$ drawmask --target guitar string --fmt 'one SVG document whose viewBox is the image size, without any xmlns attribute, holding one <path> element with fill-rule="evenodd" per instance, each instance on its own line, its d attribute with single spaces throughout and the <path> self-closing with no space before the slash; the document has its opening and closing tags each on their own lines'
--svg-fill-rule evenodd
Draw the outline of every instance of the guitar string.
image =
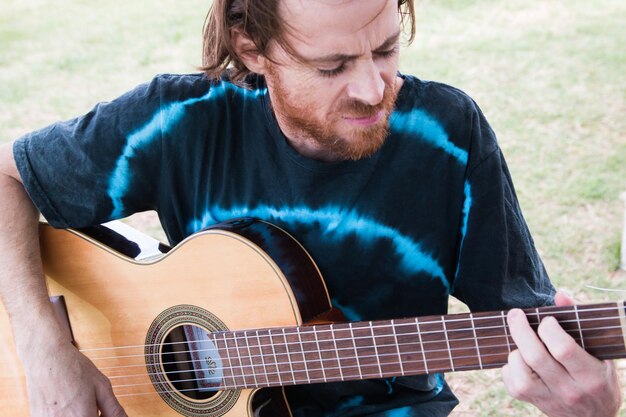
<svg viewBox="0 0 626 417">
<path fill-rule="evenodd" d="M 211 343 L 223 342 L 242 341 L 249 345 L 248 340 L 257 338 L 257 333 L 268 329 L 263 330 L 239 331 L 244 336 L 238 336 L 236 332 L 231 332 L 233 338 L 217 338 L 221 335 L 229 334 L 229 332 L 220 332 L 212 333 L 213 338 L 209 339 Z M 159 355 L 160 353 L 141 353 L 137 354 L 100 357 L 93 357 L 89 355 L 84 355 L 93 361 L 106 360 L 115 360 L 153 355 Z M 321 341 L 335 340 L 340 341 L 360 339 L 369 339 L 371 336 L 365 336 L 342 338 L 335 338 L 335 332 L 346 330 L 336 328 L 330 329 L 317 330 L 317 334 L 326 333 L 331 333 L 330 338 Z M 444 334 L 445 332 L 441 330 L 418 332 L 398 333 L 398 336 L 413 336 L 419 334 L 424 336 Z M 295 332 L 287 334 L 290 336 L 298 336 L 300 340 L 292 342 L 287 342 L 287 345 L 303 343 L 310 343 L 306 340 L 302 340 L 301 335 L 305 336 L 313 334 L 315 332 Z M 498 330 L 508 328 L 502 325 L 496 326 L 484 326 L 475 330 L 482 332 L 492 330 Z M 617 329 L 621 329 L 621 325 L 615 326 L 594 327 L 581 330 L 585 332 L 594 330 Z M 448 334 L 454 336 L 451 332 L 464 332 L 473 331 L 473 328 L 463 328 L 461 329 L 452 329 L 448 330 Z M 213 349 L 200 349 L 196 350 L 187 350 L 176 352 L 179 353 L 193 353 L 197 351 L 208 351 Z M 265 338 L 271 338 L 275 336 L 268 332 L 258 336 Z M 578 329 L 564 330 L 569 334 L 575 334 L 579 333 Z M 579 321 L 562 321 L 561 324 L 572 323 L 579 323 L 586 320 Z M 275 344 L 271 340 L 269 344 L 255 345 L 261 347 L 267 347 Z M 176 345 L 188 346 L 188 342 L 175 342 Z M 377 335 L 375 337 L 391 337 L 391 334 Z M 594 319 L 586 321 L 598 321 L 607 319 Z M 200 343 L 207 342 L 203 340 L 198 342 L 192 341 L 191 343 Z M 356 330 L 369 330 L 369 328 L 364 328 Z M 145 345 L 157 347 L 162 345 Z M 131 348 L 140 348 L 143 346 L 135 346 Z M 386 328 L 389 326 L 382 326 L 378 328 Z M 472 341 L 474 337 L 467 339 Z M 408 323 L 403 326 L 410 326 Z M 229 348 L 226 344 L 224 348 Z M 120 349 L 130 349 L 128 348 L 119 348 Z M 398 329 L 399 325 L 394 327 Z M 82 349 L 80 352 L 85 353 Z M 415 323 L 411 324 L 415 327 Z"/>
<path fill-rule="evenodd" d="M 293 352 L 289 351 L 289 347 L 295 345 L 301 346 L 299 342 L 292 342 L 282 343 L 274 344 L 285 348 L 286 352 L 278 354 L 294 354 L 324 353 L 345 350 L 353 350 L 355 346 L 318 350 L 297 351 Z M 248 345 L 245 349 L 249 352 L 254 348 L 260 351 L 262 355 L 244 355 L 238 354 L 232 358 L 240 360 L 254 358 L 261 356 L 268 357 L 270 354 L 263 353 L 263 349 L 272 345 L 256 345 L 252 346 Z M 512 342 L 511 336 L 496 335 L 487 336 L 451 339 L 451 343 L 456 343 L 468 341 L 483 341 L 487 339 L 500 339 L 504 337 Z M 322 340 L 322 342 L 330 343 L 346 341 L 355 342 L 361 340 L 369 341 L 373 338 L 364 336 L 354 338 L 332 339 Z M 132 365 L 101 367 L 97 368 L 101 371 L 108 371 L 133 367 L 144 367 L 145 363 Z M 118 358 L 140 358 L 145 359 L 154 356 L 161 356 L 161 352 L 152 354 L 132 355 Z M 621 338 L 621 335 L 603 335 L 594 337 L 585 337 L 585 341 L 590 341 L 605 338 Z M 165 362 L 161 365 L 173 365 L 197 362 L 199 359 L 191 360 Z M 417 341 L 413 343 L 407 342 L 397 344 L 382 344 L 377 346 L 381 348 L 400 346 L 408 344 L 416 344 Z M 216 350 L 214 349 L 196 349 L 177 353 L 200 353 Z M 608 330 L 619 329 L 618 325 L 617 326 L 601 327 L 588 330 Z M 433 341 L 425 341 L 422 345 L 433 344 L 438 344 L 443 342 L 443 340 L 435 340 Z M 499 347 L 505 345 L 492 345 L 480 346 L 479 344 L 479 348 Z M 234 349 L 233 347 L 217 348 L 217 350 L 230 351 Z M 579 340 L 577 331 L 572 331 L 573 337 L 577 342 Z M 399 335 L 414 337 L 417 333 Z M 391 337 L 391 335 L 377 336 L 378 338 L 385 337 Z M 494 327 L 494 329 L 500 329 L 505 327 L 501 326 L 500 328 Z M 309 341 L 305 341 L 302 343 L 314 343 Z M 357 346 L 358 349 L 365 346 Z M 427 350 L 428 353 L 433 350 Z"/>
<path fill-rule="evenodd" d="M 141 348 L 166 345 L 170 344 L 173 345 L 186 342 L 170 342 L 168 343 L 162 343 L 99 348 L 87 348 L 79 350 L 83 352 L 113 350 L 132 348 Z M 622 306 L 616 305 L 609 307 L 582 309 L 578 309 L 578 313 L 597 312 L 605 312 L 614 310 L 619 312 Z M 539 313 L 543 318 L 559 314 L 565 314 L 576 313 L 576 309 L 570 310 L 540 310 Z M 590 319 L 576 320 L 566 320 L 560 322 L 564 323 L 572 323 L 589 321 L 614 319 L 619 318 L 619 313 L 617 316 L 605 317 L 595 317 Z M 494 319 L 501 320 L 501 311 L 497 315 L 489 316 L 474 316 L 474 322 L 481 320 L 490 320 Z M 391 320 L 374 320 L 380 325 L 374 328 L 385 328 L 390 326 L 383 323 L 391 322 Z M 420 325 L 441 324 L 443 320 L 439 319 L 433 321 L 419 322 Z M 456 319 L 446 320 L 447 323 L 463 322 L 467 322 L 469 318 L 460 318 Z M 410 322 L 394 324 L 397 327 L 415 324 L 412 318 Z M 538 313 L 529 310 L 525 315 L 535 318 Z M 295 329 L 313 328 L 314 326 L 288 326 Z M 238 331 L 219 331 L 215 333 L 235 333 Z M 254 329 L 260 331 L 281 328 L 264 328 L 260 329 Z M 347 325 L 347 323 L 335 323 L 335 326 Z M 463 313 L 463 315 L 469 315 L 472 313 Z M 247 330 L 239 330 L 240 333 Z M 302 334 L 308 334 L 305 332 L 299 332 Z M 408 320 L 406 319 L 394 319 L 397 320 Z M 356 322 L 362 324 L 367 322 Z M 440 317 L 450 317 L 448 316 L 437 316 Z M 316 326 L 321 327 L 326 325 Z"/>
<path fill-rule="evenodd" d="M 80 349 L 81 353 L 115 350 L 138 348 L 156 347 L 168 345 L 175 345 L 184 344 L 188 342 L 168 342 L 166 343 L 161 343 L 98 348 L 90 348 Z M 293 334 L 307 335 L 316 332 L 326 332 L 331 330 L 323 328 L 330 325 L 310 326 L 301 326 L 285 327 L 294 329 L 296 333 L 288 333 Z M 602 320 L 606 320 L 619 319 L 619 314 L 615 316 L 587 318 L 579 320 L 563 320 L 559 322 L 563 324 L 574 323 L 583 323 Z M 220 331 L 212 333 L 214 334 L 232 334 L 234 339 L 237 333 L 256 331 L 268 331 L 282 329 L 280 328 L 261 328 L 263 329 L 228 331 Z M 614 307 L 609 307 L 583 310 L 579 310 L 579 314 L 590 312 L 606 312 L 614 310 L 619 312 L 620 308 L 618 305 Z M 498 315 L 478 317 L 474 317 L 474 323 L 480 320 L 501 320 L 501 312 Z M 557 314 L 566 314 L 575 313 L 577 310 L 564 310 L 560 311 L 554 311 L 550 314 L 546 313 L 542 318 L 553 316 Z M 374 322 L 378 325 L 372 327 L 375 329 L 384 329 L 390 327 L 390 321 L 377 321 Z M 393 324 L 395 328 L 398 329 L 404 326 L 414 326 L 415 322 L 412 318 L 411 321 Z M 442 319 L 437 320 L 422 322 L 418 320 L 420 326 L 431 325 L 429 324 L 438 325 L 442 323 Z M 466 318 L 460 319 L 446 320 L 446 322 L 450 324 L 470 321 Z M 346 323 L 335 323 L 334 331 L 342 331 L 341 326 Z M 535 320 L 537 313 L 533 312 L 528 312 L 527 317 Z M 322 327 L 321 330 L 310 331 L 314 327 Z M 451 331 L 457 331 L 457 329 L 451 329 Z M 360 328 L 353 328 L 356 330 L 362 329 Z M 539 323 L 532 323 L 536 326 Z M 481 326 L 476 329 L 481 330 Z M 370 326 L 365 327 L 369 330 Z M 367 322 L 359 322 L 362 324 Z M 300 329 L 308 329 L 303 331 Z"/>
<path fill-rule="evenodd" d="M 242 378 L 258 376 L 276 375 L 295 372 L 305 372 L 303 367 L 302 371 L 293 369 L 293 365 L 322 363 L 330 361 L 338 363 L 340 367 L 325 366 L 313 369 L 307 367 L 309 372 L 355 368 L 361 368 L 357 365 L 341 366 L 340 362 L 345 361 L 355 360 L 356 356 L 325 358 L 320 355 L 319 359 L 306 360 L 306 355 L 310 353 L 319 353 L 323 351 L 308 351 L 306 352 L 288 352 L 277 354 L 281 356 L 286 356 L 288 361 L 272 363 L 265 366 L 259 363 L 255 364 L 251 362 L 264 355 L 249 356 L 251 364 L 243 364 L 227 366 L 220 368 L 209 368 L 191 369 L 183 371 L 191 373 L 205 371 L 210 371 L 214 372 L 227 370 L 231 371 L 231 377 L 222 375 L 222 379 L 231 378 Z M 475 351 L 479 353 L 473 346 L 447 349 L 436 349 L 426 350 L 429 355 L 444 353 L 444 356 L 432 358 L 430 362 L 439 361 L 450 362 L 450 358 L 445 354 L 449 352 L 468 351 Z M 165 372 L 151 372 L 139 374 L 109 377 L 110 380 L 124 378 L 128 379 L 149 376 L 177 374 L 181 371 L 167 371 Z M 477 354 L 453 357 L 456 362 L 465 359 L 488 359 L 495 356 L 508 355 L 508 350 L 498 353 L 481 355 Z M 358 355 L 360 361 L 372 358 L 397 357 L 398 353 L 394 352 L 371 355 Z M 381 363 L 382 366 L 417 363 L 422 365 L 424 360 L 408 360 L 406 361 L 394 361 Z M 213 379 L 209 377 L 178 380 L 170 380 L 171 383 L 208 380 Z M 601 349 L 623 347 L 623 343 L 594 346 L 594 349 Z M 508 343 L 498 345 L 491 345 L 481 346 L 482 349 L 508 347 Z M 402 352 L 401 355 L 421 354 L 422 350 Z M 115 388 L 127 386 L 146 385 L 151 384 L 128 384 L 112 386 Z M 292 355 L 301 356 L 304 360 L 291 361 Z M 268 367 L 275 367 L 279 372 L 267 372 Z M 265 368 L 263 373 L 255 370 L 260 367 Z M 374 346 L 364 346 L 360 349 L 370 349 Z M 364 366 L 377 367 L 377 364 L 373 363 Z M 284 367 L 289 366 L 289 370 L 281 370 L 280 366 Z M 390 344 L 378 347 L 397 347 Z M 236 374 L 233 370 L 240 370 L 242 374 Z M 251 371 L 251 373 L 244 373 L 244 368 Z M 344 348 L 339 350 L 352 350 L 352 348 Z M 325 350 L 324 352 L 336 352 L 333 350 Z M 607 336 L 594 339 L 609 338 Z M 186 361 L 191 363 L 194 361 Z"/>
<path fill-rule="evenodd" d="M 197 388 L 181 389 L 168 389 L 164 390 L 151 384 L 143 384 L 140 386 L 152 386 L 155 390 L 151 392 L 131 393 L 114 393 L 117 398 L 125 397 L 151 395 L 172 394 L 194 391 L 201 391 Z M 260 388 L 275 386 L 281 386 L 279 383 L 262 383 L 255 385 L 250 384 L 241 386 L 223 387 L 221 386 L 214 391 L 208 390 L 216 394 L 225 390 L 232 390 Z M 287 381 L 282 386 L 291 385 L 318 383 L 326 382 L 321 378 L 309 378 L 307 379 L 301 379 L 294 381 Z M 493 369 L 501 367 L 507 363 L 507 361 L 498 361 L 490 364 L 485 369 Z M 429 368 L 430 373 L 443 372 L 448 372 L 451 367 L 440 367 L 436 368 Z M 378 379 L 382 377 L 379 373 L 374 373 L 370 374 L 362 374 L 363 379 Z M 614 354 L 610 355 L 606 355 L 605 359 L 609 360 L 622 358 L 621 354 Z M 475 367 L 468 365 L 456 367 L 459 371 L 476 369 Z M 410 372 L 404 375 L 410 376 L 414 375 L 425 374 L 424 372 Z M 342 381 L 340 378 L 336 381 Z M 421 363 L 420 360 L 415 362 Z"/>
<path fill-rule="evenodd" d="M 277 356 L 284 356 L 289 362 L 275 362 L 265 366 L 251 363 L 261 357 L 271 356 L 266 354 L 247 356 L 251 364 L 240 363 L 235 365 L 225 366 L 221 368 L 206 368 L 185 370 L 189 372 L 210 371 L 214 372 L 227 370 L 231 371 L 230 379 L 248 377 L 259 376 L 278 375 L 293 373 L 293 365 L 318 362 L 321 366 L 323 362 L 335 361 L 340 365 L 341 361 L 355 360 L 358 356 L 350 356 L 338 358 L 337 354 L 332 358 L 323 358 L 321 353 L 337 352 L 337 350 L 325 349 L 302 352 L 286 352 L 273 355 L 277 361 Z M 477 359 L 479 356 L 484 359 L 495 356 L 508 355 L 508 352 L 481 355 L 474 347 L 460 347 L 448 349 L 433 349 L 425 351 L 431 355 L 444 352 L 448 353 L 473 350 L 477 353 L 469 356 L 455 356 L 455 360 L 470 359 Z M 123 375 L 114 378 L 129 378 L 162 375 L 179 374 L 179 371 L 146 373 L 134 375 Z M 376 355 L 360 355 L 359 359 L 378 358 L 389 356 L 397 357 L 397 351 Z M 506 336 L 507 344 L 479 346 L 483 349 L 494 348 L 500 348 L 508 345 L 511 338 Z M 415 343 L 409 344 L 405 343 L 400 345 L 388 344 L 379 347 L 392 347 L 398 350 L 403 346 L 415 347 Z M 618 344 L 594 346 L 594 349 L 601 349 L 623 347 L 623 343 Z M 172 383 L 190 381 L 202 381 L 212 378 L 197 378 L 188 380 L 169 381 Z M 319 359 L 307 360 L 306 353 L 319 355 Z M 312 372 L 315 371 L 339 369 L 332 367 L 324 367 L 317 369 L 308 369 Z M 449 362 L 449 356 L 438 358 L 433 358 L 432 361 L 440 361 Z M 402 361 L 403 364 L 417 363 L 422 364 L 422 360 Z M 291 361 L 293 355 L 302 356 L 303 361 Z M 422 350 L 401 353 L 405 355 L 420 354 Z M 587 340 L 612 338 L 610 336 L 599 336 Z M 383 365 L 399 365 L 399 361 L 392 361 Z M 268 367 L 275 367 L 278 372 L 267 372 Z M 368 346 L 360 346 L 359 349 L 372 349 L 373 345 Z M 358 365 L 343 367 L 343 369 L 352 368 L 362 368 Z M 256 372 L 257 367 L 264 367 L 264 372 Z M 280 366 L 289 366 L 289 370 L 281 370 Z M 350 346 L 339 350 L 354 350 Z M 149 384 L 131 384 L 131 386 L 140 385 L 151 385 Z M 372 363 L 365 366 L 378 366 Z M 234 372 L 239 369 L 240 375 Z M 115 388 L 127 385 L 116 385 Z M 251 373 L 247 373 L 248 367 Z M 229 376 L 223 376 L 224 380 Z M 193 361 L 186 361 L 193 364 Z"/>
<path fill-rule="evenodd" d="M 134 358 L 144 358 L 162 355 L 158 352 L 156 353 L 146 353 L 113 357 L 99 358 L 88 358 L 93 361 L 100 360 L 115 360 Z M 301 343 L 313 343 L 310 341 L 301 341 L 299 340 L 294 342 L 253 345 L 246 343 L 249 349 L 252 347 L 260 349 L 276 345 L 289 347 L 291 345 L 300 345 Z M 322 342 L 329 342 L 333 341 L 337 342 L 348 341 L 371 340 L 371 336 L 363 336 L 351 338 L 337 338 L 331 336 L 331 339 L 322 340 Z M 470 341 L 486 339 L 496 337 L 502 337 L 499 335 L 489 335 L 478 338 L 471 337 L 467 338 L 461 338 L 451 339 L 456 342 L 461 341 Z M 622 330 L 620 326 L 606 326 L 586 329 L 582 331 L 585 332 L 603 330 L 612 330 L 617 329 Z M 208 349 L 194 349 L 177 352 L 174 353 L 197 353 L 201 352 L 214 351 L 215 349 L 212 348 Z M 565 331 L 569 334 L 576 340 L 580 340 L 578 339 L 579 332 L 575 329 Z M 496 330 L 505 329 L 505 326 L 492 326 L 492 327 L 480 329 L 483 330 Z M 400 337 L 405 336 L 412 337 L 419 334 L 418 332 L 401 334 Z M 421 335 L 436 335 L 443 334 L 442 332 L 425 332 Z M 230 351 L 234 348 L 225 344 L 222 350 L 226 350 Z M 378 335 L 377 338 L 387 337 L 391 337 L 391 335 Z M 441 341 L 427 341 L 423 343 L 437 343 Z M 464 330 L 455 330 L 459 332 L 463 331 L 468 332 L 472 329 L 466 329 Z M 114 369 L 117 367 L 104 367 L 101 369 Z M 607 337 L 622 337 L 620 334 Z M 593 340 L 593 337 L 586 337 L 585 340 Z"/>
<path fill-rule="evenodd" d="M 240 364 L 240 365 L 228 368 L 225 369 L 232 369 L 230 370 L 239 369 L 242 371 L 242 376 L 235 375 L 231 378 L 240 378 L 244 379 L 244 386 L 248 386 L 244 378 L 254 375 L 254 365 L 250 365 Z M 561 314 L 566 314 L 577 311 L 575 310 L 558 310 L 557 309 L 548 312 L 544 311 L 526 312 L 532 318 L 537 315 L 550 316 Z M 241 335 L 243 333 L 243 339 L 247 339 L 250 337 L 256 337 L 256 331 L 254 336 L 249 336 L 250 331 L 239 331 L 237 332 L 220 332 L 225 334 L 231 333 L 233 338 L 230 340 L 242 340 Z M 341 331 L 341 328 L 325 329 L 320 330 L 310 327 L 313 331 L 308 331 L 296 333 L 289 333 L 289 335 L 303 335 L 334 331 Z M 565 323 L 570 322 L 579 323 L 592 321 L 607 320 L 615 319 L 617 317 L 601 317 L 599 318 L 577 320 L 561 321 L 561 323 Z M 579 312 L 583 313 L 594 311 L 603 311 L 618 310 L 620 306 L 589 309 L 580 309 Z M 279 370 L 278 366 L 283 365 L 292 364 L 290 365 L 301 363 L 299 362 L 290 362 L 286 363 L 271 364 L 280 371 L 277 373 L 265 373 L 266 377 L 271 374 L 280 375 L 278 374 L 284 373 Z M 136 346 L 109 348 L 88 350 L 88 349 L 81 351 L 106 350 L 116 350 L 137 347 L 145 347 L 138 345 Z M 374 328 L 389 328 L 388 324 L 381 326 L 373 326 L 370 322 L 370 326 L 366 326 L 358 329 L 370 331 Z M 482 320 L 487 320 L 496 318 L 500 320 L 501 315 L 497 316 L 491 316 L 473 317 L 475 321 Z M 441 325 L 443 323 L 444 317 L 440 319 L 427 322 L 420 322 L 420 325 L 433 324 Z M 305 360 L 306 360 L 304 355 L 308 353 L 318 353 L 320 356 L 320 364 L 322 359 L 321 355 L 324 351 L 318 349 L 313 351 L 295 353 L 302 355 Z M 414 326 L 416 322 L 406 322 L 402 323 L 391 324 L 396 328 L 402 326 Z M 466 322 L 468 318 L 457 318 L 459 319 L 446 320 L 447 323 L 458 322 Z M 253 374 L 247 375 L 243 374 L 243 368 L 252 368 Z M 473 330 L 471 327 L 466 329 L 451 329 L 447 332 L 456 332 Z M 485 328 L 480 328 L 477 330 L 484 330 L 492 328 L 498 328 L 503 329 L 507 326 L 498 326 L 494 327 L 493 326 Z M 268 333 L 262 337 L 267 337 L 272 338 L 271 330 L 275 329 L 265 329 Z M 283 353 L 279 353 L 279 355 L 286 355 L 290 360 L 292 353 L 287 352 Z M 377 337 L 390 337 L 391 335 L 374 335 L 373 341 Z M 421 334 L 436 333 L 444 333 L 441 331 L 434 331 L 430 332 L 424 332 Z M 468 339 L 454 339 L 454 342 L 458 342 L 462 340 L 474 340 L 474 338 Z M 261 348 L 263 345 L 253 346 L 259 350 L 263 356 Z M 498 336 L 488 336 L 479 338 L 477 339 L 493 338 Z M 400 336 L 412 336 L 410 332 L 405 334 L 400 334 Z M 172 342 L 172 344 L 185 344 L 188 342 Z M 368 336 L 369 337 L 362 337 L 359 339 L 365 339 L 372 340 L 372 337 Z M 590 329 L 585 329 L 582 331 L 589 330 L 603 330 L 602 328 L 598 329 L 592 328 Z M 434 341 L 430 342 L 426 342 L 423 344 L 430 343 L 441 343 L 441 341 Z M 380 345 L 381 349 L 386 346 L 397 346 L 395 345 Z M 595 348 L 605 348 L 613 346 L 599 346 Z M 443 359 L 435 359 L 438 360 L 448 362 L 448 358 Z M 442 349 L 438 352 L 447 352 L 450 350 Z M 484 346 L 482 348 L 484 349 L 495 346 Z M 287 344 L 301 343 L 299 342 L 288 342 Z M 293 328 L 298 332 L 302 328 Z M 239 356 L 239 360 L 246 358 L 246 357 Z M 328 342 L 331 340 L 322 340 L 322 342 Z M 594 338 L 585 338 L 585 340 L 590 340 Z M 612 327 L 621 329 L 621 326 Z M 392 354 L 386 354 L 395 356 L 396 352 Z M 348 360 L 351 358 L 343 358 L 343 360 Z M 373 377 L 380 375 L 378 374 L 373 374 Z M 352 339 L 343 339 L 352 341 L 355 343 Z M 344 349 L 352 350 L 352 347 Z M 464 350 L 468 350 L 468 348 L 460 348 Z M 509 338 L 507 338 L 507 345 L 509 342 Z M 457 348 L 451 350 L 461 350 Z M 215 367 L 211 369 L 215 372 Z M 303 329 L 310 326 L 304 326 Z M 333 350 L 324 350 L 328 352 Z M 195 379 L 201 381 L 204 379 Z M 152 384 L 143 384 L 147 386 Z M 144 366 L 142 365 L 133 365 L 136 366 Z M 226 348 L 228 351 L 228 347 L 226 344 Z M 186 361 L 192 363 L 194 361 Z M 448 370 L 450 368 L 442 368 Z M 186 380 L 182 380 L 179 382 L 183 382 Z M 94 358 L 97 359 L 104 359 L 102 358 Z M 160 346 L 164 344 L 157 344 Z M 434 372 L 436 370 L 431 368 Z M 178 381 L 171 381 L 174 383 Z M 263 329 L 259 329 L 261 332 Z M 576 332 L 574 329 L 572 332 Z M 611 337 L 610 335 L 605 337 Z M 225 337 L 224 340 L 228 340 Z M 339 342 L 341 339 L 337 339 Z M 621 343 L 619 346 L 623 346 Z M 327 369 L 333 369 L 332 367 Z M 291 371 L 285 371 L 288 373 Z M 323 383 L 323 380 L 319 381 Z M 249 346 L 248 351 L 250 352 Z M 358 339 L 358 337 L 353 339 Z"/>
<path fill-rule="evenodd" d="M 175 394 L 183 392 L 198 391 L 200 390 L 197 388 L 174 390 L 164 390 L 155 388 L 155 390 L 150 392 L 119 394 L 115 394 L 117 398 L 128 397 L 151 396 L 165 394 Z M 505 362 L 495 362 L 489 366 L 491 367 L 484 369 L 495 369 L 501 367 L 507 363 Z M 216 395 L 222 391 L 244 389 L 246 388 L 228 388 L 226 389 L 220 389 L 212 392 Z M 606 359 L 618 359 L 623 357 L 617 354 L 615 355 L 607 355 Z M 445 372 L 449 370 L 448 368 L 439 368 L 431 370 L 434 372 Z M 263 388 L 278 385 L 270 385 L 268 384 L 264 385 L 260 384 L 252 388 Z M 370 379 L 375 379 L 380 377 L 373 374 L 371 375 L 366 375 L 363 377 Z M 470 369 L 460 369 L 461 371 L 466 370 L 472 370 Z M 320 380 L 315 382 L 324 382 Z M 201 399 L 199 403 L 203 403 Z M 466 368 L 465 366 L 460 368 Z"/>
</svg>

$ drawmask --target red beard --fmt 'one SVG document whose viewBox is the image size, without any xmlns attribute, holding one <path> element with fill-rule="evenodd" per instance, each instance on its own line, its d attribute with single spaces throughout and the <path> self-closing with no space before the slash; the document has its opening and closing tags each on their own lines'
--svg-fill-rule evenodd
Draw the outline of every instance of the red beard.
<svg viewBox="0 0 626 417">
<path fill-rule="evenodd" d="M 354 100 L 347 100 L 339 103 L 338 107 L 328 119 L 322 120 L 314 116 L 309 116 L 314 110 L 308 102 L 304 105 L 293 102 L 294 100 L 283 86 L 278 75 L 273 69 L 269 71 L 274 81 L 272 98 L 274 111 L 281 115 L 281 120 L 288 125 L 291 130 L 298 132 L 305 138 L 316 143 L 335 160 L 356 160 L 368 157 L 375 153 L 383 145 L 388 134 L 389 124 L 389 117 L 394 108 L 397 95 L 394 86 L 386 84 L 382 101 L 378 104 L 373 106 Z M 379 114 L 382 110 L 384 116 L 374 125 L 361 127 L 355 126 L 350 132 L 343 136 L 338 133 L 340 124 L 345 125 L 349 123 L 343 118 L 368 118 Z"/>
</svg>

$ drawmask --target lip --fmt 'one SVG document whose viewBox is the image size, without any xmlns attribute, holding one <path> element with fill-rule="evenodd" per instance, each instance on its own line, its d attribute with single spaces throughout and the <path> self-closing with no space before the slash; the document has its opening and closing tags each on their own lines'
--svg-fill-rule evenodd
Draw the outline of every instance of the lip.
<svg viewBox="0 0 626 417">
<path fill-rule="evenodd" d="M 382 118 L 384 114 L 384 110 L 382 110 L 372 116 L 368 117 L 359 118 L 349 117 L 344 117 L 344 119 L 350 123 L 360 126 L 366 127 L 371 126 L 379 122 Z"/>
</svg>

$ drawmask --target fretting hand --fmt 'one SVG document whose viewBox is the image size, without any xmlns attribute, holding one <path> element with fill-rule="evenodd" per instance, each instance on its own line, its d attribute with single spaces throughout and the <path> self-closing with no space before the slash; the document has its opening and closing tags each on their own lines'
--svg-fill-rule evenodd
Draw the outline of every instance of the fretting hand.
<svg viewBox="0 0 626 417">
<path fill-rule="evenodd" d="M 621 407 L 622 395 L 616 370 L 612 362 L 598 360 L 583 350 L 562 328 L 554 318 L 550 317 L 543 319 L 536 334 L 531 328 L 523 312 L 517 308 L 509 312 L 508 318 L 511 334 L 518 348 L 510 354 L 508 364 L 503 367 L 503 381 L 510 394 L 517 399 L 529 402 L 551 417 L 614 417 Z M 557 306 L 574 305 L 574 300 L 559 291 L 554 299 Z"/>
</svg>

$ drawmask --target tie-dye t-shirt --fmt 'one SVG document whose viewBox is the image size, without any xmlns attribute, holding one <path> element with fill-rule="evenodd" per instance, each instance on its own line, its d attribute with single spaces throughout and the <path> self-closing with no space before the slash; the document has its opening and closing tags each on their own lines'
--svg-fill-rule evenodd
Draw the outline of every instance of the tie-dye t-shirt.
<svg viewBox="0 0 626 417">
<path fill-rule="evenodd" d="M 442 84 L 406 76 L 390 120 L 389 134 L 381 150 L 363 160 L 327 163 L 309 159 L 294 150 L 280 130 L 272 111 L 268 91 L 262 76 L 250 76 L 248 89 L 239 88 L 227 80 L 211 81 L 202 75 L 162 75 L 113 101 L 100 104 L 84 116 L 31 133 L 15 143 L 14 152 L 20 173 L 31 198 L 52 226 L 81 227 L 119 218 L 141 211 L 155 209 L 172 245 L 202 228 L 236 217 L 256 217 L 276 224 L 294 235 L 315 259 L 326 282 L 333 304 L 342 309 L 349 320 L 369 320 L 446 313 L 449 294 L 458 298 L 475 311 L 552 304 L 554 290 L 549 281 L 520 210 L 509 173 L 494 134 L 477 105 L 463 92 Z M 363 415 L 389 416 L 446 415 L 455 401 L 440 374 L 412 378 L 303 386 L 289 389 L 295 416 L 340 416 Z"/>
</svg>

